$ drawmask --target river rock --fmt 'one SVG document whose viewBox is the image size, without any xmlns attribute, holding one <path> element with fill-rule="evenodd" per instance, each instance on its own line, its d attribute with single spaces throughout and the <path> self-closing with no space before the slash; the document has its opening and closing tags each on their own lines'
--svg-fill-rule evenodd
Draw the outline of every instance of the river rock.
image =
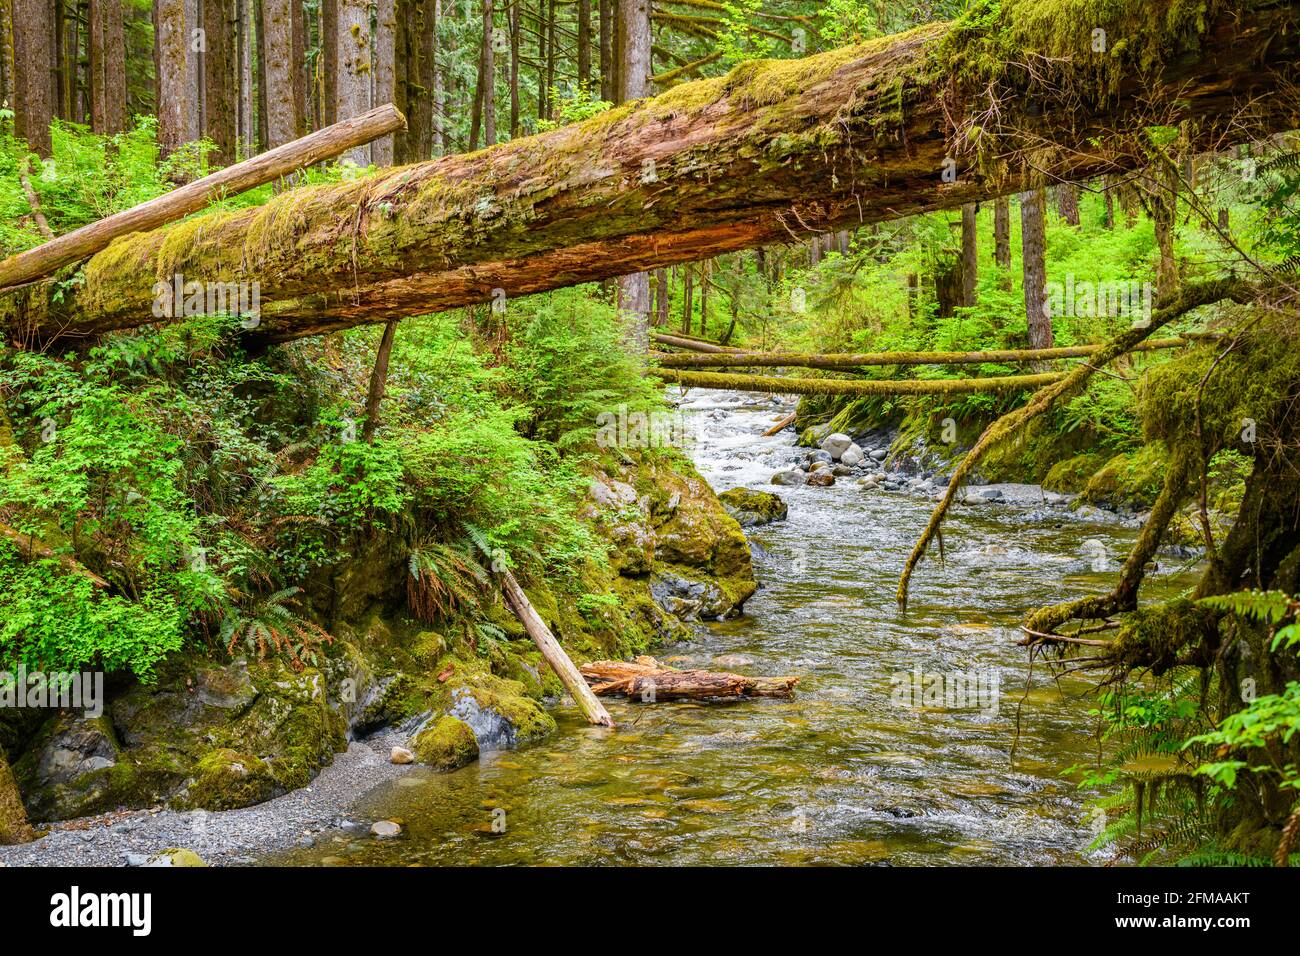
<svg viewBox="0 0 1300 956">
<path fill-rule="evenodd" d="M 853 441 L 851 437 L 842 433 L 833 433 L 822 439 L 819 445 L 821 449 L 829 454 L 835 460 L 839 460 L 841 456 L 849 447 L 853 445 Z"/>
<path fill-rule="evenodd" d="M 371 834 L 378 839 L 392 839 L 398 837 L 402 832 L 402 827 L 394 821 L 383 820 L 375 822 L 370 829 Z"/>
<path fill-rule="evenodd" d="M 841 464 L 848 466 L 855 466 L 862 462 L 866 456 L 862 449 L 854 442 L 841 454 L 840 459 Z"/>
<path fill-rule="evenodd" d="M 393 746 L 390 755 L 390 762 L 396 765 L 404 765 L 413 763 L 415 759 L 414 754 L 406 748 L 399 746 Z"/>
<path fill-rule="evenodd" d="M 828 470 L 824 470 L 813 473 L 809 476 L 807 482 L 808 486 L 821 487 L 828 487 L 834 485 L 835 481 L 835 476 Z"/>
<path fill-rule="evenodd" d="M 447 713 L 431 725 L 419 731 L 411 740 L 411 748 L 416 758 L 422 763 L 444 770 L 456 769 L 477 759 L 479 755 L 479 746 L 473 731 L 465 722 Z"/>
<path fill-rule="evenodd" d="M 855 474 L 855 470 L 853 468 L 843 464 L 838 464 L 831 469 L 831 473 L 837 477 L 846 477 Z"/>
<path fill-rule="evenodd" d="M 174 867 L 197 868 L 208 866 L 198 854 L 191 850 L 180 848 L 171 848 L 156 853 L 150 856 L 143 866 L 148 867 L 163 868 Z"/>
<path fill-rule="evenodd" d="M 771 479 L 772 484 L 784 486 L 796 486 L 805 484 L 807 479 L 804 473 L 800 470 L 796 468 L 789 468 L 776 472 Z"/>
<path fill-rule="evenodd" d="M 719 494 L 719 499 L 728 513 L 738 521 L 742 528 L 764 525 L 787 517 L 788 508 L 785 502 L 776 494 L 741 488 L 734 488 Z"/>
<path fill-rule="evenodd" d="M 877 448 L 869 452 L 869 457 L 874 461 L 882 461 L 887 457 L 888 451 L 884 448 Z"/>
</svg>

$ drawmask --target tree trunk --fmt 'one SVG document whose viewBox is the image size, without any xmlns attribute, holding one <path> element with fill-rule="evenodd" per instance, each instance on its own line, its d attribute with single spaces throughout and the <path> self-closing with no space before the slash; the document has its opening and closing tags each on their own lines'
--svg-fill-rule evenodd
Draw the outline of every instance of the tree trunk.
<svg viewBox="0 0 1300 956">
<path fill-rule="evenodd" d="M 362 439 L 367 443 L 372 442 L 379 422 L 381 404 L 385 393 L 390 359 L 395 332 L 400 320 L 394 319 L 385 324 L 377 350 L 375 362 L 370 380 L 364 415 Z"/>
<path fill-rule="evenodd" d="M 53 9 L 48 0 L 11 0 L 15 69 L 15 134 L 21 140 L 25 140 L 38 155 L 48 158 L 51 149 L 50 126 L 54 118 L 56 97 L 55 64 L 57 47 Z"/>
<path fill-rule="evenodd" d="M 397 56 L 396 37 L 396 0 L 377 0 L 374 57 L 374 105 L 392 104 L 396 97 Z M 380 167 L 391 166 L 394 161 L 394 134 L 388 134 L 374 141 L 371 146 L 373 162 Z"/>
<path fill-rule="evenodd" d="M 428 57 L 428 75 L 430 80 L 431 98 L 431 106 L 433 118 L 432 131 L 432 155 L 440 157 L 446 150 L 446 141 L 444 119 L 445 114 L 444 73 L 438 61 L 441 51 L 439 32 L 442 17 L 441 0 L 424 0 L 432 7 L 432 24 L 429 28 L 426 50 Z"/>
<path fill-rule="evenodd" d="M 1046 287 L 1045 256 L 1045 224 L 1044 207 L 1046 200 L 1045 188 L 1040 187 L 1021 194 L 1022 252 L 1025 302 L 1027 314 L 1028 340 L 1030 349 L 1045 349 L 1053 346 L 1053 333 Z"/>
<path fill-rule="evenodd" d="M 592 89 L 591 22 L 591 0 L 578 0 L 578 55 L 577 64 L 579 89 L 588 93 Z"/>
<path fill-rule="evenodd" d="M 1070 226 L 1080 226 L 1079 194 L 1077 185 L 1070 183 L 1062 183 L 1057 188 L 1058 210 L 1062 220 Z"/>
<path fill-rule="evenodd" d="M 337 57 L 334 81 L 336 89 L 336 116 L 340 121 L 363 115 L 369 108 L 371 72 L 373 68 L 370 45 L 370 21 L 368 4 L 360 0 L 334 0 L 337 11 L 336 41 Z M 359 166 L 367 166 L 371 161 L 372 152 L 369 145 L 354 148 L 346 157 Z"/>
<path fill-rule="evenodd" d="M 974 307 L 977 303 L 978 269 L 978 253 L 977 204 L 967 203 L 962 206 L 962 305 L 966 307 Z"/>
<path fill-rule="evenodd" d="M 995 262 L 1000 269 L 1007 270 L 1011 269 L 1010 210 L 1010 202 L 1008 197 L 998 197 L 995 201 L 995 222 L 994 226 L 995 250 Z"/>
<path fill-rule="evenodd" d="M 602 101 L 613 102 L 617 94 L 613 40 L 614 21 L 616 13 L 615 0 L 599 0 L 599 44 L 600 96 Z"/>
<path fill-rule="evenodd" d="M 643 98 L 648 94 L 651 63 L 649 0 L 620 0 L 619 7 L 620 20 L 621 56 L 619 103 Z M 650 307 L 649 278 L 647 273 L 639 272 L 619 279 L 619 301 L 624 323 L 625 337 L 640 352 L 647 352 Z M 701 285 L 702 303 L 707 293 L 707 285 Z"/>
<path fill-rule="evenodd" d="M 338 89 L 337 80 L 340 53 L 338 43 L 338 31 L 339 21 L 338 0 L 321 0 L 320 13 L 321 48 L 319 54 L 322 66 L 321 71 L 322 122 L 327 126 L 337 122 Z"/>
<path fill-rule="evenodd" d="M 1061 381 L 1066 373 L 1051 372 L 982 378 L 881 380 L 873 379 L 812 378 L 688 371 L 670 368 L 655 368 L 650 373 L 664 381 L 685 387 L 764 392 L 770 394 L 832 395 L 859 397 L 872 396 L 936 395 L 946 396 L 987 392 L 991 393 L 1035 389 Z"/>
<path fill-rule="evenodd" d="M 261 0 L 261 24 L 262 38 L 260 49 L 264 57 L 261 74 L 266 110 L 266 148 L 273 148 L 294 140 L 300 122 L 295 110 L 294 76 L 298 68 L 293 59 L 293 20 L 297 0 Z"/>
<path fill-rule="evenodd" d="M 91 103 L 91 126 L 93 131 L 100 134 L 111 134 L 124 131 L 126 123 L 126 83 L 125 44 L 122 0 L 90 0 L 90 35 L 89 44 Z M 215 5 L 219 0 L 207 0 Z"/>
<path fill-rule="evenodd" d="M 640 656 L 633 662 L 602 660 L 583 665 L 580 672 L 597 696 L 623 696 L 651 703 L 662 701 L 752 697 L 791 698 L 800 677 L 769 678 L 751 677 L 725 672 L 710 672 L 702 670 L 679 670 L 663 665 L 652 657 Z"/>
<path fill-rule="evenodd" d="M 292 81 L 293 110 L 296 121 L 295 138 L 303 136 L 314 129 L 321 128 L 312 124 L 309 112 L 307 92 L 309 81 L 307 58 L 307 29 L 306 12 L 301 0 L 291 0 L 291 58 L 293 66 Z"/>
<path fill-rule="evenodd" d="M 522 0 L 514 0 L 510 4 L 508 10 L 510 48 L 509 77 L 510 111 L 510 138 L 515 140 L 520 134 L 520 49 L 522 41 L 520 7 Z"/>
<path fill-rule="evenodd" d="M 689 335 L 692 329 L 694 304 L 693 267 L 691 263 L 684 263 L 683 268 L 684 273 L 683 286 L 683 303 L 681 329 L 683 333 Z"/>
<path fill-rule="evenodd" d="M 1114 183 L 1112 176 L 1102 176 L 1103 192 L 1105 205 L 1104 220 L 1104 227 L 1108 230 L 1113 230 L 1116 224 Z"/>
<path fill-rule="evenodd" d="M 1175 295 L 1179 286 L 1179 272 L 1175 250 L 1178 182 L 1173 172 L 1162 169 L 1147 179 L 1151 210 L 1158 250 L 1156 286 L 1158 296 L 1162 299 Z"/>
<path fill-rule="evenodd" d="M 482 17 L 483 41 L 480 65 L 479 84 L 483 125 L 483 146 L 491 146 L 497 143 L 495 96 L 495 55 L 494 0 L 482 0 Z"/>
<path fill-rule="evenodd" d="M 196 17 L 197 9 L 194 0 L 155 0 L 154 7 L 157 61 L 157 106 L 159 147 L 165 156 L 184 144 L 198 139 L 200 134 L 197 88 L 197 54 L 194 49 L 193 35 L 198 26 Z"/>
<path fill-rule="evenodd" d="M 254 122 L 254 98 L 253 53 L 255 42 L 255 0 L 236 0 L 238 20 L 237 44 L 237 136 L 236 159 L 243 159 L 255 153 L 258 137 Z"/>
<path fill-rule="evenodd" d="M 789 79 L 789 64 L 748 63 L 729 83 L 683 84 L 659 98 L 478 154 L 451 156 L 356 183 L 345 182 L 279 198 L 263 208 L 215 212 L 182 239 L 171 231 L 130 236 L 85 264 L 86 283 L 70 288 L 47 282 L 0 295 L 0 319 L 11 336 L 40 339 L 91 334 L 150 322 L 151 288 L 159 269 L 222 280 L 255 279 L 260 283 L 263 337 L 275 341 L 487 301 L 498 287 L 513 297 L 786 241 L 795 227 L 824 231 L 989 199 L 1024 185 L 1023 170 L 993 181 L 974 172 L 953 184 L 940 182 L 949 123 L 965 123 L 965 114 L 938 95 L 936 74 L 921 67 L 949 50 L 949 27 L 933 23 L 886 42 L 800 59 L 798 80 Z M 1002 101 L 1003 125 L 1032 124 L 1035 143 L 1058 138 L 1072 147 L 1042 160 L 1043 175 L 1078 182 L 1144 161 L 1124 137 L 1097 134 L 1078 145 L 1076 123 L 1100 129 L 1126 128 L 1154 111 L 1198 117 L 1196 145 L 1239 128 L 1244 101 L 1264 128 L 1293 128 L 1285 98 L 1265 93 L 1300 55 L 1297 7 L 1288 3 L 1207 19 L 1203 54 L 1150 65 L 1141 82 L 1085 109 L 1070 98 L 1063 79 L 1009 71 L 1018 95 Z M 896 75 L 909 107 L 887 137 L 878 132 L 882 115 L 898 117 Z M 655 182 L 642 182 L 645 159 L 655 160 Z M 869 149 L 870 185 L 857 173 L 865 168 Z M 1085 70 L 1060 60 L 1054 70 Z"/>
<path fill-rule="evenodd" d="M 203 51 L 199 56 L 203 82 L 202 132 L 217 147 L 211 158 L 220 165 L 229 165 L 236 161 L 238 133 L 237 104 L 237 49 L 238 15 L 234 0 L 202 0 L 202 16 L 205 42 Z"/>
</svg>

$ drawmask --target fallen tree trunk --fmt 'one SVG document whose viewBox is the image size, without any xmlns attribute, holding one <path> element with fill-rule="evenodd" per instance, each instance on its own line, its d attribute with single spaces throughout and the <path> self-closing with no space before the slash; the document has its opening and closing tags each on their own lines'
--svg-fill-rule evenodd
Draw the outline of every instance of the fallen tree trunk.
<svg viewBox="0 0 1300 956">
<path fill-rule="evenodd" d="M 151 230 L 205 208 L 210 202 L 253 189 L 406 126 L 405 117 L 390 103 L 328 127 L 201 178 L 154 199 L 78 229 L 0 261 L 0 289 L 28 282 L 106 248 L 115 238 Z M 33 193 L 28 196 L 36 216 L 41 217 Z"/>
<path fill-rule="evenodd" d="M 712 355 L 722 353 L 737 353 L 741 350 L 692 337 L 662 333 L 651 333 L 651 340 L 660 344 L 687 350 L 691 352 L 708 354 Z"/>
<path fill-rule="evenodd" d="M 625 696 L 649 703 L 671 700 L 695 700 L 719 698 L 756 697 L 791 698 L 799 677 L 757 678 L 731 673 L 700 670 L 679 670 L 667 667 L 651 657 L 641 656 L 630 662 L 604 660 L 582 665 L 581 672 L 597 696 Z"/>
<path fill-rule="evenodd" d="M 982 392 L 1000 392 L 1026 388 L 1033 389 L 1052 384 L 1064 378 L 1066 373 L 1041 373 L 1026 375 L 964 379 L 888 380 L 821 378 L 805 378 L 685 371 L 661 368 L 648 370 L 650 374 L 682 387 L 764 392 L 774 394 L 829 395 L 864 396 L 873 395 L 946 395 Z"/>
<path fill-rule="evenodd" d="M 153 321 L 151 287 L 175 272 L 205 282 L 258 281 L 262 313 L 256 335 L 273 342 L 497 299 L 603 279 L 1005 195 L 1042 176 L 1074 181 L 1148 163 L 1140 132 L 1146 126 L 1184 124 L 1199 146 L 1300 125 L 1294 97 L 1275 95 L 1300 58 L 1300 0 L 1161 5 L 1080 0 L 1063 28 L 1057 0 L 1007 0 L 955 24 L 935 24 L 797 61 L 750 61 L 723 77 L 678 86 L 656 98 L 624 104 L 581 123 L 471 153 L 389 170 L 364 180 L 289 191 L 260 208 L 215 213 L 157 232 L 124 237 L 86 262 L 80 283 L 40 282 L 0 295 L 0 325 L 19 342 L 92 335 Z M 1091 52 L 1089 35 L 1097 30 L 1121 38 L 1104 55 Z"/>
<path fill-rule="evenodd" d="M 567 654 L 538 614 L 509 569 L 500 572 L 503 595 L 507 605 L 520 621 L 589 723 L 600 726 L 614 727 L 614 722 L 601 702 L 597 699 Z"/>
<path fill-rule="evenodd" d="M 1086 357 L 1096 354 L 1105 346 L 1099 344 L 1043 349 L 996 350 L 969 352 L 927 352 L 835 353 L 813 354 L 781 352 L 734 352 L 727 354 L 686 354 L 664 353 L 651 356 L 664 368 L 739 367 L 785 367 L 827 370 L 840 370 L 867 367 L 1031 362 Z M 1143 342 L 1133 351 L 1145 351 L 1175 348 L 1192 344 L 1190 340 L 1180 337 Z"/>
</svg>

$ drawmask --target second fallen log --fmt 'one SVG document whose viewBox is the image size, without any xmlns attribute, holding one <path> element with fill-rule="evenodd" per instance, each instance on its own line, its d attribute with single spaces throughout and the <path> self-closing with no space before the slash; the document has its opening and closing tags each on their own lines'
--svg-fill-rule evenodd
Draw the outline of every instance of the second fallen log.
<svg viewBox="0 0 1300 956">
<path fill-rule="evenodd" d="M 679 670 L 665 666 L 652 657 L 642 656 L 631 662 L 603 660 L 584 664 L 579 670 L 597 696 L 625 696 L 646 702 L 754 697 L 791 698 L 799 677 L 753 677 L 725 672 L 713 672 L 695 669 Z"/>
</svg>

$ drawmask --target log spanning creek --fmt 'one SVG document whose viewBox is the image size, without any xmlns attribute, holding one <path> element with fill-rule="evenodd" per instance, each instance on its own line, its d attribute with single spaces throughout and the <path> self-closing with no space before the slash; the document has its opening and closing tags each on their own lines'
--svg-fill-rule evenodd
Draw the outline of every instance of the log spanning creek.
<svg viewBox="0 0 1300 956">
<path fill-rule="evenodd" d="M 526 750 L 485 752 L 477 763 L 448 774 L 417 769 L 371 792 L 353 807 L 354 832 L 270 858 L 265 863 L 378 865 L 867 864 L 1088 864 L 1092 836 L 1082 794 L 1062 771 L 1096 758 L 1092 684 L 1070 676 L 1055 681 L 1040 661 L 1031 675 L 1017 625 L 1027 609 L 1107 587 L 1136 532 L 1113 524 L 1093 524 L 1061 512 L 988 503 L 955 508 L 945 527 L 946 561 L 925 560 L 914 578 L 908 610 L 900 613 L 893 596 L 899 572 L 933 505 L 926 497 L 859 486 L 854 477 L 830 487 L 776 487 L 769 477 L 803 455 L 788 430 L 773 438 L 760 437 L 787 407 L 771 397 L 696 390 L 683 404 L 696 439 L 691 454 L 717 492 L 739 486 L 778 492 L 789 504 L 788 520 L 749 530 L 760 587 L 740 619 L 696 624 L 693 640 L 654 652 L 659 659 L 683 667 L 802 677 L 794 700 L 650 704 L 608 699 L 617 730 L 589 727 L 567 699 L 553 708 L 560 732 Z M 1187 569 L 1149 580 L 1146 598 L 1167 596 L 1192 582 Z M 400 820 L 402 837 L 378 841 L 367 834 L 371 820 Z M 1094 571 L 1103 546 L 1110 569 Z"/>
</svg>

